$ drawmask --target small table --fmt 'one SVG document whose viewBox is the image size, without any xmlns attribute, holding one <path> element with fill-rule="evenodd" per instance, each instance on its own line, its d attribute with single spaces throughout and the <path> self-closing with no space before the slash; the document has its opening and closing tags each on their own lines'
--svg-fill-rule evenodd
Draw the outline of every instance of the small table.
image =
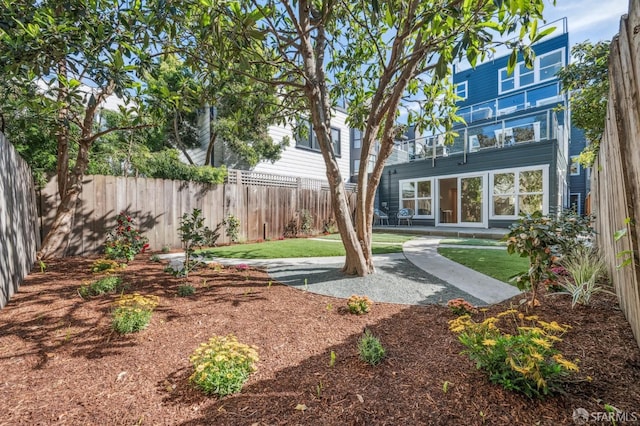
<svg viewBox="0 0 640 426">
<path fill-rule="evenodd" d="M 441 210 L 441 222 L 444 223 L 451 223 L 452 217 L 452 210 Z"/>
</svg>

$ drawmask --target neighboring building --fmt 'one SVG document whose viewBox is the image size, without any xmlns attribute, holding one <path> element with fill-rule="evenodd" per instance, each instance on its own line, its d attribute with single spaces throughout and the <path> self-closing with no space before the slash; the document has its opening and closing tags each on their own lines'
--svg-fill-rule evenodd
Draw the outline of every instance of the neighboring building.
<svg viewBox="0 0 640 426">
<path fill-rule="evenodd" d="M 279 142 L 286 136 L 289 140 L 289 146 L 284 148 L 280 159 L 274 162 L 268 160 L 260 162 L 252 168 L 238 159 L 236 155 L 225 145 L 223 140 L 217 140 L 214 145 L 212 165 L 218 167 L 224 165 L 231 169 L 251 170 L 255 172 L 316 179 L 326 181 L 326 167 L 314 133 L 311 128 L 306 137 L 295 136 L 292 126 L 270 126 L 268 131 L 274 143 Z M 344 182 L 349 181 L 350 173 L 350 130 L 346 123 L 347 113 L 342 109 L 335 109 L 331 128 L 334 147 Z M 205 164 L 207 147 L 209 142 L 210 122 L 214 119 L 215 111 L 211 108 L 207 108 L 204 114 L 200 115 L 198 124 L 200 135 L 201 147 L 187 151 L 196 164 Z"/>
<path fill-rule="evenodd" d="M 572 199 L 578 205 L 583 206 L 585 185 L 579 186 L 569 174 L 569 156 L 580 152 L 585 145 L 577 130 L 573 132 L 573 144 L 569 142 L 568 113 L 562 107 L 566 106 L 566 97 L 560 92 L 560 82 L 554 74 L 569 61 L 569 41 L 565 20 L 560 21 L 559 34 L 534 45 L 536 57 L 533 69 L 527 68 L 520 57 L 512 75 L 507 74 L 508 56 L 496 58 L 473 69 L 456 69 L 453 78 L 457 93 L 462 99 L 458 104 L 458 112 L 467 122 L 454 128 L 459 135 L 453 145 L 445 146 L 441 136 L 417 137 L 404 149 L 411 161 L 388 163 L 379 188 L 378 199 L 381 206 L 387 205 L 390 213 L 405 207 L 415 209 L 413 224 L 435 226 L 506 227 L 518 219 L 520 213 L 539 211 L 549 215 L 569 206 Z"/>
</svg>

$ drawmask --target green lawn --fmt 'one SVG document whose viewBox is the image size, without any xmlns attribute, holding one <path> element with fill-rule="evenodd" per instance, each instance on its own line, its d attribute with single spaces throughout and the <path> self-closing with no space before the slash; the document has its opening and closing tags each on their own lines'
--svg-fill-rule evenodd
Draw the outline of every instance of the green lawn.
<svg viewBox="0 0 640 426">
<path fill-rule="evenodd" d="M 240 244 L 229 246 L 210 248 L 197 252 L 207 257 L 239 258 L 244 259 L 264 259 L 308 257 L 340 256 L 346 254 L 342 244 L 334 241 L 321 241 L 314 239 L 300 239 L 289 239 L 250 244 Z M 402 252 L 402 244 L 389 244 L 388 242 L 378 245 L 374 243 L 372 248 L 373 254 L 398 253 Z"/>
<path fill-rule="evenodd" d="M 509 255 L 506 250 L 493 249 L 465 248 L 452 248 L 438 247 L 438 253 L 454 261 L 484 274 L 492 277 L 504 282 L 508 282 L 510 277 L 521 272 L 526 272 L 529 268 L 529 262 L 528 258 L 523 258 L 516 255 Z"/>
<path fill-rule="evenodd" d="M 481 246 L 506 246 L 506 242 L 497 240 L 490 239 L 470 238 L 447 238 L 441 240 L 440 244 L 458 245 Z"/>
<path fill-rule="evenodd" d="M 372 238 L 374 243 L 378 242 L 381 243 L 397 243 L 401 244 L 405 242 L 416 238 L 416 235 L 409 235 L 389 233 L 373 233 Z M 329 235 L 321 235 L 316 238 L 322 239 L 340 241 L 340 234 L 331 234 Z"/>
</svg>

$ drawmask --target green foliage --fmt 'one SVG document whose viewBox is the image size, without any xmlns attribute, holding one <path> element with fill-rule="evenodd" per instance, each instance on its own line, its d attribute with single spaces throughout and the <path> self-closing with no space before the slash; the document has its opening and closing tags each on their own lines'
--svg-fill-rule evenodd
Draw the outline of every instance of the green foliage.
<svg viewBox="0 0 640 426">
<path fill-rule="evenodd" d="M 127 295 L 122 295 L 115 303 L 116 306 L 113 312 L 112 326 L 115 331 L 121 334 L 133 333 L 145 329 L 149 324 L 153 311 L 158 303 L 159 299 L 154 296 L 143 296 L 137 293 Z"/>
<path fill-rule="evenodd" d="M 226 336 L 214 336 L 206 343 L 201 344 L 190 357 L 190 361 L 193 365 L 194 371 L 189 380 L 202 390 L 205 394 L 223 396 L 239 392 L 251 373 L 256 370 L 255 365 L 258 361 L 257 348 L 239 342 L 234 335 L 230 334 Z"/>
<path fill-rule="evenodd" d="M 224 219 L 222 223 L 226 228 L 226 234 L 232 242 L 239 242 L 239 236 L 240 220 L 233 215 L 229 215 L 226 219 Z"/>
<path fill-rule="evenodd" d="M 366 329 L 363 336 L 358 340 L 358 350 L 361 360 L 371 365 L 377 365 L 384 359 L 386 352 L 379 339 L 372 334 L 368 329 Z"/>
<path fill-rule="evenodd" d="M 161 262 L 161 257 L 160 259 L 159 255 L 155 254 L 151 256 L 150 257 L 150 261 L 153 262 Z"/>
<path fill-rule="evenodd" d="M 352 295 L 347 301 L 347 306 L 350 313 L 357 315 L 361 315 L 370 312 L 371 307 L 374 303 L 366 296 Z"/>
<path fill-rule="evenodd" d="M 599 150 L 600 141 L 604 131 L 609 91 L 608 62 L 610 46 L 610 41 L 601 41 L 594 44 L 588 41 L 574 45 L 571 50 L 573 61 L 557 73 L 561 83 L 562 90 L 570 95 L 572 114 L 572 123 L 577 127 L 584 130 L 586 137 L 590 143 L 581 154 L 578 161 L 586 167 L 591 167 Z"/>
<path fill-rule="evenodd" d="M 94 281 L 87 286 L 83 286 L 79 288 L 79 293 L 82 297 L 97 296 L 107 293 L 111 293 L 116 291 L 120 289 L 122 285 L 122 277 L 115 275 L 109 275 L 98 279 Z"/>
<path fill-rule="evenodd" d="M 560 263 L 566 271 L 567 276 L 561 277 L 558 281 L 558 285 L 564 290 L 559 293 L 569 294 L 572 298 L 572 309 L 576 304 L 589 305 L 593 294 L 600 292 L 608 292 L 598 284 L 606 277 L 606 266 L 604 261 L 593 247 L 581 245 L 576 245 L 572 250 L 566 253 Z"/>
<path fill-rule="evenodd" d="M 91 273 L 107 273 L 107 274 L 116 272 L 126 266 L 126 264 L 119 264 L 116 260 L 110 259 L 105 259 L 101 258 L 94 261 L 91 268 Z"/>
<path fill-rule="evenodd" d="M 116 226 L 107 234 L 105 245 L 105 254 L 107 258 L 114 259 L 120 259 L 126 261 L 132 261 L 137 254 L 142 253 L 149 247 L 147 237 L 142 235 L 140 230 L 134 228 L 134 221 L 132 217 L 123 210 L 116 216 Z"/>
<path fill-rule="evenodd" d="M 311 235 L 313 231 L 313 216 L 308 210 L 304 209 L 300 211 L 300 231 L 305 235 Z"/>
<path fill-rule="evenodd" d="M 537 302 L 537 294 L 538 284 L 554 276 L 550 271 L 554 262 L 560 259 L 560 256 L 574 246 L 587 244 L 593 235 L 593 229 L 590 224 L 592 217 L 581 217 L 569 212 L 563 213 L 558 219 L 554 220 L 544 216 L 539 211 L 531 215 L 524 215 L 510 227 L 510 232 L 504 237 L 507 241 L 507 250 L 509 254 L 517 253 L 522 257 L 529 257 L 530 267 L 526 273 L 521 273 L 512 277 L 519 289 L 532 290 L 532 298 L 530 303 L 534 306 Z"/>
<path fill-rule="evenodd" d="M 536 316 L 526 317 L 513 308 L 478 323 L 468 315 L 463 315 L 449 322 L 451 331 L 457 334 L 460 341 L 466 348 L 464 352 L 475 363 L 477 368 L 485 371 L 493 383 L 500 384 L 506 389 L 522 393 L 530 397 L 542 397 L 560 391 L 562 382 L 572 372 L 578 372 L 578 366 L 565 358 L 554 346 L 555 342 L 560 341 L 560 336 L 570 328 L 566 325 L 560 325 L 554 321 L 549 323 L 541 320 Z M 510 321 L 504 325 L 504 332 L 497 325 L 503 317 Z"/>
<path fill-rule="evenodd" d="M 196 292 L 196 288 L 191 285 L 186 284 L 184 285 L 179 285 L 177 289 L 177 293 L 179 297 L 186 297 L 193 296 Z"/>
<path fill-rule="evenodd" d="M 190 270 L 197 266 L 198 262 L 194 261 L 193 257 L 196 247 L 201 247 L 204 245 L 215 245 L 215 242 L 219 236 L 218 232 L 220 225 L 213 231 L 204 224 L 204 218 L 200 209 L 194 208 L 191 214 L 184 213 L 181 219 L 178 233 L 181 239 L 183 247 L 185 251 L 185 259 L 183 263 L 183 275 L 187 277 Z"/>
</svg>

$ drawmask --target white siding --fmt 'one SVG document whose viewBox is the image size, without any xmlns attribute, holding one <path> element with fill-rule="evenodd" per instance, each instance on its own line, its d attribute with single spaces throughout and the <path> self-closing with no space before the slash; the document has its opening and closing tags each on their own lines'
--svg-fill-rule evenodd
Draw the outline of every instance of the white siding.
<svg viewBox="0 0 640 426">
<path fill-rule="evenodd" d="M 253 170 L 259 172 L 326 180 L 326 169 L 322 153 L 305 149 L 297 148 L 295 139 L 293 135 L 291 127 L 273 126 L 269 128 L 269 133 L 275 142 L 279 142 L 284 136 L 288 136 L 290 140 L 289 146 L 284 149 L 280 159 L 274 163 L 267 161 L 259 163 Z M 332 120 L 332 126 L 340 129 L 341 155 L 338 159 L 338 161 L 343 181 L 348 181 L 350 176 L 350 140 L 349 129 L 346 123 L 346 113 L 339 111 L 335 111 Z"/>
</svg>

